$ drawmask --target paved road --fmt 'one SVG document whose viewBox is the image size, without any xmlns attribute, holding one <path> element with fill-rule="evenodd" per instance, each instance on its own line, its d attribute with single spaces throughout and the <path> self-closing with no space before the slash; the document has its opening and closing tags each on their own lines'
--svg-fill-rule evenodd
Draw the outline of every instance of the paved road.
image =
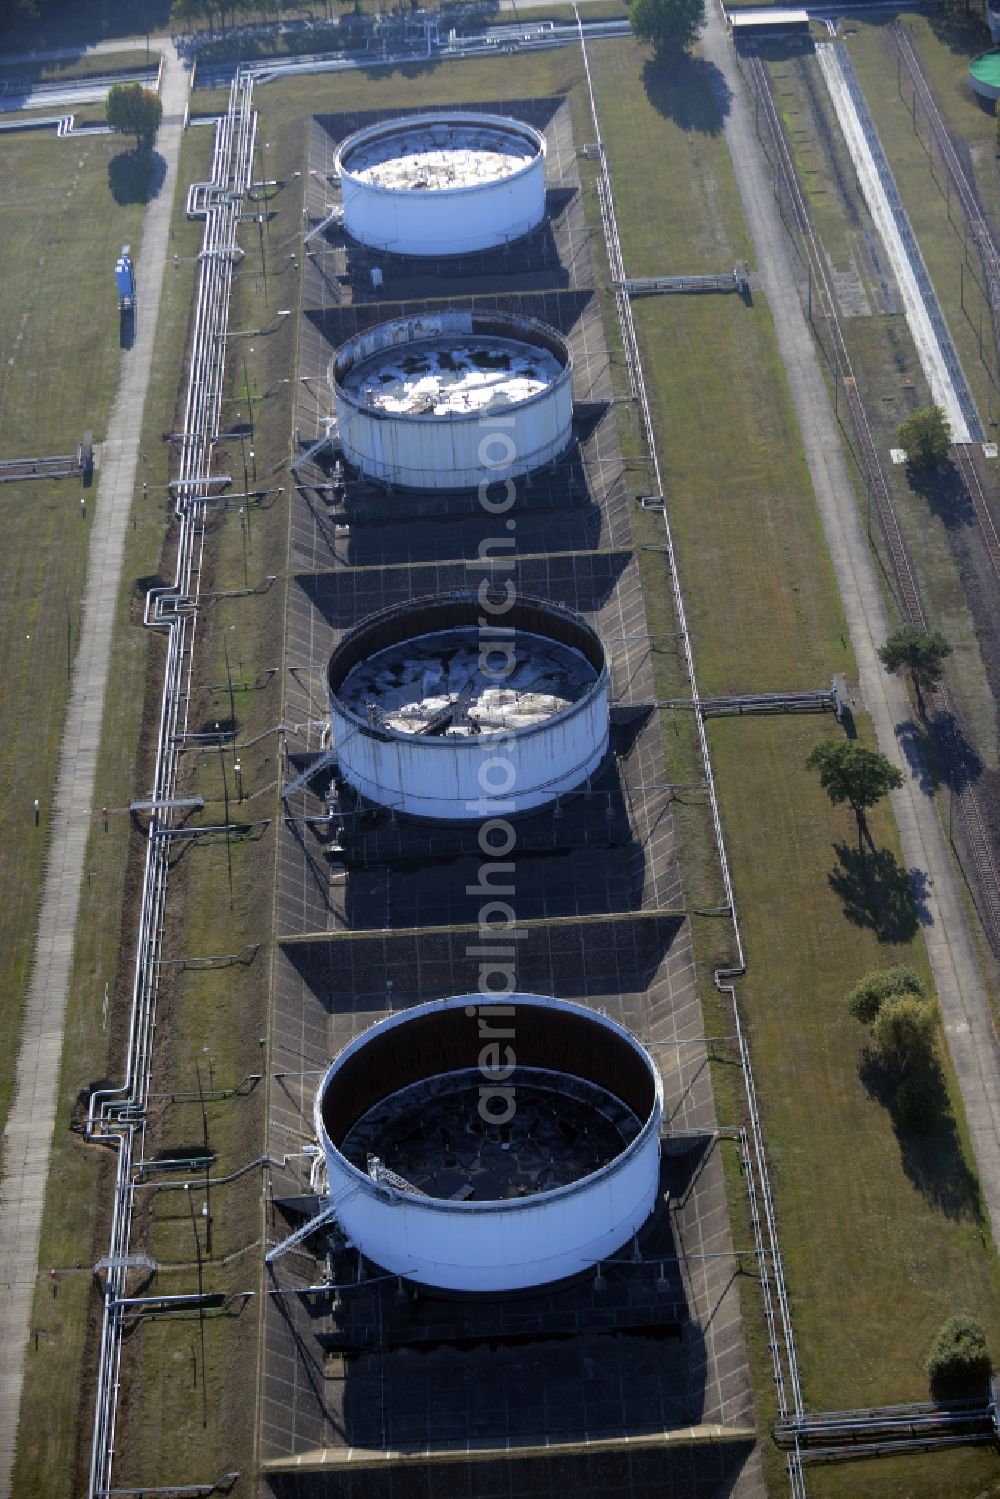
<svg viewBox="0 0 1000 1499">
<path fill-rule="evenodd" d="M 875 653 L 890 630 L 846 466 L 839 429 L 832 412 L 816 349 L 796 290 L 788 259 L 786 233 L 778 214 L 733 53 L 716 1 L 710 0 L 703 46 L 705 57 L 719 68 L 733 96 L 725 130 L 755 248 L 759 280 L 766 294 L 795 404 L 804 448 L 857 659 L 863 700 L 871 715 L 880 748 L 904 772 L 905 786 L 891 797 L 906 865 L 926 873 L 929 922 L 925 936 L 945 1030 L 961 1087 L 982 1188 L 996 1245 L 1000 1245 L 1000 1054 L 985 985 L 961 903 L 954 864 L 933 800 L 919 788 L 919 770 L 911 769 L 899 750 L 896 727 L 913 717 L 903 683 L 883 671 Z"/>
<path fill-rule="evenodd" d="M 141 303 L 135 344 L 122 357 L 120 386 L 102 450 L 82 612 L 81 640 L 75 662 L 51 818 L 51 841 L 12 1104 L 3 1143 L 3 1174 L 0 1186 L 0 1340 L 4 1355 L 0 1376 L 0 1499 L 9 1499 L 31 1306 L 36 1282 L 40 1230 L 59 1082 L 65 1008 L 70 978 L 86 846 L 92 823 L 91 811 L 113 631 L 121 578 L 124 539 L 133 494 L 144 404 L 154 349 L 154 338 L 188 88 L 188 75 L 171 45 L 158 42 L 166 57 L 161 89 L 164 115 L 156 146 L 166 163 L 165 183 L 147 210 L 137 268 Z"/>
</svg>

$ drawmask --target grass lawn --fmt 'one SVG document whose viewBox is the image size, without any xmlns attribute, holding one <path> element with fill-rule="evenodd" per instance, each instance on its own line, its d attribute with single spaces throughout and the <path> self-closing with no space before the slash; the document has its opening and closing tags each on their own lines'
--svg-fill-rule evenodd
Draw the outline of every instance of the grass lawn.
<svg viewBox="0 0 1000 1499">
<path fill-rule="evenodd" d="M 142 210 L 139 204 L 117 205 L 109 191 L 107 173 L 122 144 L 109 139 L 57 140 L 54 135 L 9 137 L 4 144 L 3 212 L 0 216 L 0 250 L 6 271 L 0 305 L 0 405 L 4 413 L 0 450 L 3 457 L 74 453 L 86 428 L 101 440 L 120 371 L 119 318 L 112 268 L 121 242 L 138 238 Z M 59 834 L 49 821 L 72 657 L 80 639 L 79 602 L 84 579 L 91 520 L 80 517 L 78 480 L 4 484 L 5 534 L 0 601 L 0 649 L 6 668 L 4 733 L 0 757 L 0 878 L 7 896 L 0 905 L 0 945 L 5 955 L 0 1022 L 0 1127 L 8 1110 L 48 841 Z M 37 796 L 42 806 L 42 826 L 35 830 L 31 805 Z"/>
<path fill-rule="evenodd" d="M 158 572 L 168 527 L 167 456 L 161 433 L 174 427 L 177 374 L 184 354 L 194 266 L 182 257 L 197 252 L 202 226 L 179 219 L 176 229 L 177 270 L 167 270 L 161 305 L 159 359 L 154 362 L 147 401 L 139 477 L 149 484 L 149 498 L 135 502 L 132 528 L 127 532 L 113 648 L 115 668 L 109 676 L 93 806 L 112 809 L 106 824 L 96 818 L 89 844 L 66 1019 L 64 1053 L 49 1181 L 59 1186 L 47 1195 L 40 1250 L 41 1275 L 32 1320 L 40 1335 L 30 1346 L 13 1489 L 17 1494 L 55 1496 L 79 1493 L 86 1461 L 95 1348 L 90 1343 L 97 1304 L 90 1268 L 104 1251 L 105 1221 L 100 1216 L 102 1195 L 111 1183 L 112 1153 L 84 1143 L 69 1125 L 80 1115 L 80 1093 L 100 1078 L 119 1080 L 131 990 L 135 927 L 134 899 L 146 843 L 125 810 L 151 773 L 152 736 L 157 714 L 160 641 L 141 626 L 140 582 Z M 208 134 L 187 137 L 180 177 L 200 175 L 208 156 Z M 99 282 L 114 308 L 115 354 L 119 321 L 113 287 Z M 59 1268 L 58 1295 L 53 1299 L 45 1267 Z M 99 215 L 114 224 L 107 206 L 106 165 L 102 165 L 104 194 Z M 67 307 L 78 300 L 70 285 L 61 290 Z M 109 228 L 112 241 L 138 234 Z M 151 654 L 157 668 L 146 683 Z M 106 1021 L 104 1014 L 105 985 L 110 999 Z M 90 300 L 99 306 L 96 284 Z"/>
<path fill-rule="evenodd" d="M 137 203 L 118 204 L 108 188 L 113 164 L 126 146 L 117 136 L 58 139 L 53 135 L 15 134 L 4 141 L 3 213 L 0 219 L 5 275 L 0 311 L 0 346 L 5 352 L 0 368 L 0 395 L 5 417 L 0 442 L 0 457 L 18 456 L 26 451 L 73 452 L 86 426 L 100 439 L 120 372 L 119 317 L 113 271 L 120 243 L 139 239 L 144 205 Z"/>
<path fill-rule="evenodd" d="M 833 810 L 803 762 L 811 744 L 836 732 L 830 720 L 718 720 L 709 732 L 749 962 L 739 998 L 750 1032 L 807 1400 L 816 1409 L 917 1397 L 927 1388 L 921 1362 L 931 1333 L 945 1314 L 961 1304 L 982 1314 L 997 1341 L 995 1256 L 987 1240 L 960 1122 L 946 1118 L 931 1139 L 898 1139 L 886 1109 L 867 1094 L 857 1072 L 864 1033 L 845 1010 L 843 995 L 864 970 L 905 957 L 926 972 L 923 944 L 908 913 L 883 906 L 876 933 L 861 906 L 852 820 Z M 732 299 L 664 299 L 637 307 L 702 691 L 818 685 L 853 663 L 765 306 L 746 309 Z M 609 43 L 592 54 L 603 131 L 610 154 L 626 263 L 636 275 L 659 268 L 711 269 L 742 252 L 746 233 L 707 81 L 697 66 L 658 79 L 629 44 Z M 888 1462 L 872 1473 L 866 1495 L 940 1493 L 932 1465 L 908 1464 L 905 1481 Z M 972 1450 L 954 1458 L 959 1487 L 978 1492 L 993 1460 Z M 756 1353 L 763 1415 L 770 1399 L 766 1352 L 748 1300 L 747 1336 Z M 824 1493 L 856 1495 L 855 1471 L 847 1466 L 824 1475 Z M 892 823 L 884 814 L 873 827 L 878 845 L 899 860 Z M 731 1117 L 733 1086 L 719 1070 L 715 1079 L 721 1118 Z M 657 161 L 656 192 L 627 166 L 630 160 Z M 775 1492 L 785 1482 L 774 1464 Z"/>
<path fill-rule="evenodd" d="M 991 46 L 983 18 L 971 18 L 968 26 L 956 26 L 941 15 L 924 15 L 909 13 L 902 20 L 916 49 L 939 109 L 949 129 L 960 138 L 965 148 L 965 165 L 973 169 L 977 189 L 982 202 L 995 221 L 1000 217 L 1000 187 L 994 167 L 997 149 L 996 113 L 973 93 L 968 79 L 968 65 L 972 58 Z M 904 103 L 909 104 L 912 98 L 912 86 L 905 68 L 902 74 L 902 92 Z M 918 102 L 917 117 L 922 140 L 927 141 L 926 125 Z"/>
</svg>

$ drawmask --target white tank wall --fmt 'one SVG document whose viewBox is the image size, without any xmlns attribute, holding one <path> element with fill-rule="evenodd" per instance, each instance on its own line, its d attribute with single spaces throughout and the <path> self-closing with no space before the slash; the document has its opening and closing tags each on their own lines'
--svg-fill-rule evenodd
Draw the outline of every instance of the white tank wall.
<svg viewBox="0 0 1000 1499">
<path fill-rule="evenodd" d="M 426 1285 L 461 1291 L 502 1291 L 540 1285 L 576 1274 L 613 1254 L 638 1231 L 654 1207 L 659 1185 L 659 1128 L 662 1115 L 662 1086 L 656 1073 L 656 1104 L 638 1136 L 613 1162 L 578 1182 L 531 1198 L 491 1203 L 455 1202 L 391 1192 L 350 1164 L 331 1144 L 322 1122 L 321 1101 L 330 1079 L 345 1059 L 365 1043 L 364 1035 L 348 1045 L 326 1075 L 315 1102 L 315 1126 L 326 1157 L 330 1198 L 341 1228 L 356 1247 L 385 1269 Z M 648 1056 L 624 1028 L 586 1008 L 538 996 L 498 995 L 498 1001 L 507 1004 L 527 1001 L 570 1009 L 626 1038 L 649 1061 Z M 483 995 L 448 1000 L 449 1006 L 486 1005 Z M 381 1024 L 399 1024 L 428 1006 L 419 1006 Z"/>
<path fill-rule="evenodd" d="M 538 138 L 538 153 L 518 171 L 500 180 L 453 188 L 393 190 L 354 177 L 341 160 L 342 154 L 349 159 L 351 145 L 369 132 L 360 132 L 343 144 L 338 156 L 346 232 L 366 246 L 393 254 L 417 256 L 454 256 L 499 247 L 525 235 L 540 223 L 545 213 L 544 140 Z M 510 127 L 520 133 L 537 136 L 530 128 L 497 117 L 462 113 L 460 120 L 472 127 L 479 123 Z M 418 124 L 431 124 L 433 116 L 420 116 Z M 389 129 L 402 130 L 404 121 L 393 121 Z"/>
<path fill-rule="evenodd" d="M 607 752 L 609 736 L 608 678 L 606 669 L 576 704 L 541 725 L 507 735 L 427 737 L 375 731 L 332 697 L 331 722 L 340 773 L 360 795 L 410 816 L 466 821 L 477 816 L 522 813 L 544 805 L 581 784 L 600 764 Z M 496 758 L 497 769 L 488 764 Z"/>
<path fill-rule="evenodd" d="M 470 335 L 481 318 L 461 309 L 448 310 L 376 325 L 348 341 L 333 358 L 327 375 L 335 395 L 340 440 L 346 460 L 371 478 L 399 488 L 477 489 L 481 483 L 517 478 L 554 460 L 572 440 L 572 360 L 565 344 L 566 364 L 543 390 L 519 404 L 442 417 L 391 412 L 365 404 L 362 396 L 346 391 L 337 376 L 347 359 L 352 370 L 381 352 L 428 339 Z M 530 320 L 510 317 L 502 336 L 531 342 Z M 546 336 L 563 344 L 555 330 L 545 330 Z M 501 318 L 491 320 L 499 330 Z"/>
<path fill-rule="evenodd" d="M 404 192 L 381 187 L 342 173 L 341 181 L 345 228 L 352 237 L 372 249 L 403 256 L 438 257 L 469 254 L 502 246 L 526 235 L 541 222 L 545 211 L 544 159 L 540 155 L 521 172 L 497 181 L 443 191 L 411 189 Z"/>
<path fill-rule="evenodd" d="M 369 477 L 393 487 L 423 489 L 476 489 L 484 481 L 515 479 L 553 461 L 569 444 L 572 434 L 572 388 L 568 370 L 559 380 L 530 400 L 503 411 L 503 428 L 490 428 L 488 415 L 443 418 L 396 415 L 360 407 L 337 394 L 337 410 L 340 438 L 345 458 Z M 485 467 L 481 454 L 483 440 L 493 429 L 506 435 L 487 454 L 494 461 L 509 453 L 511 462 L 502 464 L 498 472 Z M 510 437 L 513 447 L 507 447 L 505 438 Z"/>
</svg>

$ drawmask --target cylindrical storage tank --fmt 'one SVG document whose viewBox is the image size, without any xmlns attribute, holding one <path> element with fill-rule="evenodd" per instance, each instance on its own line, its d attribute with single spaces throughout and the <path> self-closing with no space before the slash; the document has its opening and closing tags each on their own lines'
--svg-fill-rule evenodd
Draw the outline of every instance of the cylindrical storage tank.
<svg viewBox="0 0 1000 1499">
<path fill-rule="evenodd" d="M 541 1285 L 577 1274 L 612 1254 L 639 1230 L 654 1207 L 659 1188 L 659 1133 L 663 1110 L 662 1080 L 651 1056 L 629 1032 L 603 1014 L 554 998 L 517 993 L 497 996 L 467 995 L 420 1005 L 380 1022 L 348 1044 L 327 1070 L 315 1100 L 315 1128 L 326 1159 L 330 1203 L 345 1234 L 360 1251 L 385 1269 L 423 1284 L 453 1291 L 496 1292 Z"/>
<path fill-rule="evenodd" d="M 600 637 L 583 619 L 562 607 L 506 591 L 491 594 L 485 585 L 476 593 L 459 592 L 418 599 L 374 614 L 344 636 L 328 662 L 332 741 L 337 748 L 339 773 L 362 797 L 408 816 L 464 822 L 531 811 L 580 786 L 601 764 L 609 743 L 608 662 Z"/>
<path fill-rule="evenodd" d="M 517 478 L 554 460 L 568 445 L 572 436 L 572 355 L 566 340 L 555 330 L 529 318 L 496 312 L 479 313 L 465 309 L 449 309 L 383 323 L 354 336 L 339 348 L 327 371 L 336 404 L 340 440 L 346 459 L 369 478 L 402 489 L 469 490 Z"/>
<path fill-rule="evenodd" d="M 351 236 L 370 248 L 406 256 L 454 256 L 499 247 L 526 234 L 542 220 L 545 210 L 545 141 L 539 132 L 523 122 L 488 114 L 439 111 L 396 119 L 365 128 L 346 139 L 337 150 L 335 165 L 341 181 L 345 228 Z"/>
<path fill-rule="evenodd" d="M 969 65 L 969 76 L 972 89 L 983 99 L 995 101 L 1000 97 L 1000 49 L 980 54 Z"/>
</svg>

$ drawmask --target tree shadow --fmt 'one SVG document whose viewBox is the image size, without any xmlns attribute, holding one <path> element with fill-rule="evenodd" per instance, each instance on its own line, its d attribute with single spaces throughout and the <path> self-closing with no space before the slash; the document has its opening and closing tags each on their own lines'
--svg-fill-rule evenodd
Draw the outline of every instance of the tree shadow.
<svg viewBox="0 0 1000 1499">
<path fill-rule="evenodd" d="M 921 1074 L 920 1084 L 924 1105 L 924 1125 L 918 1128 L 905 1121 L 898 1103 L 899 1078 L 884 1062 L 877 1050 L 865 1047 L 859 1063 L 859 1078 L 869 1096 L 883 1105 L 889 1113 L 900 1151 L 901 1163 L 907 1177 L 924 1196 L 949 1217 L 972 1217 L 982 1222 L 983 1204 L 978 1178 L 966 1161 L 942 1070 L 936 1058 Z"/>
<path fill-rule="evenodd" d="M 920 468 L 908 463 L 906 471 L 907 479 L 912 491 L 926 502 L 932 514 L 940 520 L 949 529 L 971 526 L 975 520 L 975 511 L 964 482 L 953 463 L 949 462 L 934 468 Z"/>
<path fill-rule="evenodd" d="M 954 790 L 961 790 L 978 781 L 984 771 L 983 762 L 975 746 L 967 736 L 961 723 L 952 712 L 939 712 L 930 720 L 927 730 L 930 763 L 939 768 L 942 780 L 947 780 Z"/>
<path fill-rule="evenodd" d="M 840 864 L 827 875 L 830 888 L 844 901 L 844 917 L 854 925 L 872 930 L 880 942 L 899 943 L 912 939 L 921 925 L 928 925 L 931 918 L 926 904 L 927 880 L 923 870 L 907 870 L 888 849 L 873 849 L 865 853 L 851 845 L 841 843 L 833 845 Z"/>
<path fill-rule="evenodd" d="M 712 62 L 685 54 L 677 58 L 650 58 L 643 66 L 643 83 L 650 103 L 661 115 L 672 120 L 683 130 L 694 130 L 707 135 L 719 135 L 732 106 L 732 93 L 721 71 Z"/>
<path fill-rule="evenodd" d="M 929 719 L 906 719 L 895 726 L 896 736 L 908 765 L 924 795 L 932 795 L 943 786 L 948 786 L 954 791 L 960 791 L 979 780 L 985 770 L 982 759 L 956 716 L 950 712 L 938 712 Z"/>
<path fill-rule="evenodd" d="M 110 161 L 108 167 L 108 180 L 111 193 L 117 204 L 148 203 L 161 192 L 166 174 L 166 163 L 164 158 L 156 151 L 140 152 L 122 152 Z"/>
<path fill-rule="evenodd" d="M 911 773 L 917 781 L 921 792 L 926 795 L 933 795 L 941 784 L 941 769 L 932 758 L 933 747 L 930 743 L 926 725 L 914 719 L 906 719 L 895 726 L 896 737 Z"/>
</svg>

